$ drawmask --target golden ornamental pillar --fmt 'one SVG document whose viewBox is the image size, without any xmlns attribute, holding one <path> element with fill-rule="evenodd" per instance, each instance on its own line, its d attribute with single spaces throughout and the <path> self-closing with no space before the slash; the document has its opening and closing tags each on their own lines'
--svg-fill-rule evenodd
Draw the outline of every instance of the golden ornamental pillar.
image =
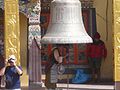
<svg viewBox="0 0 120 90">
<path fill-rule="evenodd" d="M 114 66 L 115 73 L 114 75 L 115 79 L 114 77 L 115 83 L 115 90 L 120 90 L 120 7 L 119 3 L 120 5 L 120 0 L 113 0 L 113 24 L 114 24 L 113 28 L 114 34 L 113 33 L 114 37 L 114 62 L 115 66 L 114 64 L 115 68 Z"/>
<path fill-rule="evenodd" d="M 19 7 L 18 0 L 4 0 L 4 4 L 5 16 L 5 32 L 4 36 L 5 40 L 5 58 L 6 58 L 10 57 L 8 56 L 14 54 L 16 56 L 17 60 L 17 64 L 20 64 L 20 38 L 19 23 Z"/>
</svg>

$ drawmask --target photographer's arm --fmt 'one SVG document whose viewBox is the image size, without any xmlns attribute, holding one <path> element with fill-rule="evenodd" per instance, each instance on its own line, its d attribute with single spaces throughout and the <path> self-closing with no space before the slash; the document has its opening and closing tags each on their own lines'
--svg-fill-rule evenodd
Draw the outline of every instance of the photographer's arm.
<svg viewBox="0 0 120 90">
<path fill-rule="evenodd" d="M 13 62 L 18 74 L 21 75 L 23 74 L 23 72 L 16 64 L 16 62 Z"/>
<path fill-rule="evenodd" d="M 19 67 L 15 65 L 15 67 L 17 71 L 18 74 L 21 75 L 23 74 L 23 72 Z"/>
</svg>

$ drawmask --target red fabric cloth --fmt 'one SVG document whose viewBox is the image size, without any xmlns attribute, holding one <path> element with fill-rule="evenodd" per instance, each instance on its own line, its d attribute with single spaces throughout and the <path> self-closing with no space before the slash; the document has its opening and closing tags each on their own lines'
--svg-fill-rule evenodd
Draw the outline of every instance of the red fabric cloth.
<svg viewBox="0 0 120 90">
<path fill-rule="evenodd" d="M 98 43 L 93 42 L 93 43 L 87 45 L 87 57 L 94 58 L 106 58 L 107 54 L 107 52 L 104 42 L 100 40 L 101 41 L 96 42 Z"/>
</svg>

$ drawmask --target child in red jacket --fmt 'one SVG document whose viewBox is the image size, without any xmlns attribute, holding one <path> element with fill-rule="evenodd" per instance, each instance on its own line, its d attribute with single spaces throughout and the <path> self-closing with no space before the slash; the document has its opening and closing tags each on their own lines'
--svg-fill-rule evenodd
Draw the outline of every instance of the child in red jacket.
<svg viewBox="0 0 120 90">
<path fill-rule="evenodd" d="M 87 55 L 90 67 L 91 67 L 92 71 L 92 77 L 94 81 L 96 81 L 100 80 L 100 75 L 101 75 L 100 71 L 102 60 L 103 59 L 105 59 L 107 55 L 107 51 L 104 43 L 101 39 L 100 41 L 100 34 L 97 32 L 96 32 L 93 38 L 93 43 L 87 45 Z"/>
</svg>

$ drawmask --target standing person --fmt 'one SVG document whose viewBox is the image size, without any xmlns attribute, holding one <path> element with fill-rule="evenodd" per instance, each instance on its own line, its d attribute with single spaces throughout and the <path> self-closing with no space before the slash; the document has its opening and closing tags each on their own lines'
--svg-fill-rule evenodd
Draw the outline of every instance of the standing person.
<svg viewBox="0 0 120 90">
<path fill-rule="evenodd" d="M 48 90 L 55 90 L 57 88 L 56 84 L 58 80 L 58 74 L 62 72 L 63 73 L 64 72 L 64 68 L 62 67 L 58 67 L 62 65 L 61 62 L 62 64 L 63 58 L 67 57 L 65 56 L 66 57 L 61 56 L 62 50 L 62 48 L 65 48 L 61 45 L 57 45 L 58 47 L 53 48 L 51 54 L 50 54 L 48 63 L 46 65 L 45 72 L 46 76 L 45 81 L 45 85 Z"/>
<path fill-rule="evenodd" d="M 20 87 L 21 89 L 20 84 L 20 76 L 23 74 L 22 69 L 21 67 L 16 65 L 16 61 L 17 61 L 15 56 L 14 55 L 10 55 L 10 56 L 7 62 L 8 64 L 8 66 L 4 67 L 4 72 L 6 80 L 5 83 L 6 81 L 6 86 L 5 87 L 6 89 L 17 90 L 21 90 Z"/>
<path fill-rule="evenodd" d="M 87 49 L 87 54 L 89 63 L 92 70 L 92 77 L 93 81 L 97 81 L 96 82 L 100 80 L 100 75 L 101 75 L 100 71 L 102 60 L 102 59 L 106 60 L 105 59 L 107 55 L 107 51 L 104 43 L 101 39 L 100 41 L 100 34 L 97 32 L 96 32 L 93 38 L 93 42 L 94 43 L 88 44 Z"/>
</svg>

